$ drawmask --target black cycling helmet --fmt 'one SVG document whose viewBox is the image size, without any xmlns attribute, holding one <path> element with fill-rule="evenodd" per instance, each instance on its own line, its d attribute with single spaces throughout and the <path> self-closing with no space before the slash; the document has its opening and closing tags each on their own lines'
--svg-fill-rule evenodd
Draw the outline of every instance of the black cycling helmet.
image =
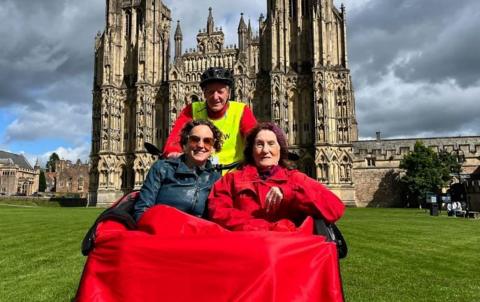
<svg viewBox="0 0 480 302">
<path fill-rule="evenodd" d="M 211 82 L 221 82 L 226 84 L 231 88 L 233 84 L 233 77 L 232 72 L 228 69 L 221 67 L 211 67 L 202 73 L 201 78 L 200 86 L 203 90 L 207 84 Z"/>
</svg>

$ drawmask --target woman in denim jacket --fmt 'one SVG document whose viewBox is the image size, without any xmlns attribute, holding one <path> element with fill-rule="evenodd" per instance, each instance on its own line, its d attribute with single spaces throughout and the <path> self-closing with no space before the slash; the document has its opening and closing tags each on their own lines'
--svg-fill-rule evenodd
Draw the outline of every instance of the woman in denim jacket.
<svg viewBox="0 0 480 302">
<path fill-rule="evenodd" d="M 206 200 L 214 182 L 220 178 L 221 174 L 212 169 L 212 164 L 209 159 L 213 151 L 220 151 L 222 143 L 222 133 L 211 122 L 204 120 L 194 120 L 187 123 L 181 131 L 181 143 L 183 150 L 183 155 L 177 158 L 160 159 L 153 164 L 148 173 L 140 192 L 139 200 L 135 204 L 134 213 L 135 219 L 138 221 L 146 210 L 158 204 L 168 205 L 176 208 L 189 214 L 199 217 L 206 217 Z"/>
</svg>

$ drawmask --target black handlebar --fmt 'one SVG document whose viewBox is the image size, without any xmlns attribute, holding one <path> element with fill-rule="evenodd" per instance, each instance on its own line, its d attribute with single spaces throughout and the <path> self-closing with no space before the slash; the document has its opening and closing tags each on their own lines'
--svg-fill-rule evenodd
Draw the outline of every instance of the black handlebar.
<svg viewBox="0 0 480 302">
<path fill-rule="evenodd" d="M 146 142 L 144 142 L 144 147 L 148 153 L 162 157 L 163 153 L 154 145 L 150 143 Z"/>
<path fill-rule="evenodd" d="M 219 164 L 213 165 L 213 169 L 217 171 L 226 170 L 232 169 L 237 167 L 242 162 L 237 161 L 229 164 Z"/>
</svg>

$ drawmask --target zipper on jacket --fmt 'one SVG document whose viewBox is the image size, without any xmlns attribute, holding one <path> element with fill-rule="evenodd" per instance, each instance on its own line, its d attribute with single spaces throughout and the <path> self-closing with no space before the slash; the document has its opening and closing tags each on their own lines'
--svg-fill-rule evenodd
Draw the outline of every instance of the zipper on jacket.
<svg viewBox="0 0 480 302">
<path fill-rule="evenodd" d="M 192 214 L 195 213 L 195 208 L 198 198 L 199 189 L 198 188 L 199 178 L 200 178 L 198 174 L 197 176 L 197 171 L 194 172 L 194 173 L 196 177 L 195 186 L 195 190 L 194 199 L 192 203 Z M 197 216 L 199 215 L 194 215 Z"/>
</svg>

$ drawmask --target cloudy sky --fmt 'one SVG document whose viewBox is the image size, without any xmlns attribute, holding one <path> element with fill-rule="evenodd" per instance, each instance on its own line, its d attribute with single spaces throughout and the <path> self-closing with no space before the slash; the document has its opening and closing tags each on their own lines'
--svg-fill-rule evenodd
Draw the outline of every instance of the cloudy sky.
<svg viewBox="0 0 480 302">
<path fill-rule="evenodd" d="M 336 6 L 345 3 L 347 10 L 350 66 L 355 88 L 357 117 L 361 138 L 369 139 L 379 130 L 384 138 L 480 135 L 480 0 L 335 0 Z M 91 111 L 91 95 L 93 72 L 93 44 L 96 33 L 104 28 L 105 0 L 44 0 L 40 1 L 22 0 L 0 0 L 0 145 L 0 149 L 24 154 L 32 161 L 38 157 L 44 163 L 51 152 L 56 151 L 62 158 L 87 160 L 90 151 Z M 195 36 L 199 29 L 205 27 L 209 5 L 213 8 L 215 26 L 223 27 L 228 45 L 237 42 L 236 31 L 241 11 L 256 31 L 260 13 L 265 13 L 266 1 L 250 0 L 237 1 L 225 0 L 190 0 L 176 1 L 170 0 L 165 2 L 172 10 L 172 29 L 180 19 L 184 38 L 184 48 L 195 47 Z"/>
</svg>

